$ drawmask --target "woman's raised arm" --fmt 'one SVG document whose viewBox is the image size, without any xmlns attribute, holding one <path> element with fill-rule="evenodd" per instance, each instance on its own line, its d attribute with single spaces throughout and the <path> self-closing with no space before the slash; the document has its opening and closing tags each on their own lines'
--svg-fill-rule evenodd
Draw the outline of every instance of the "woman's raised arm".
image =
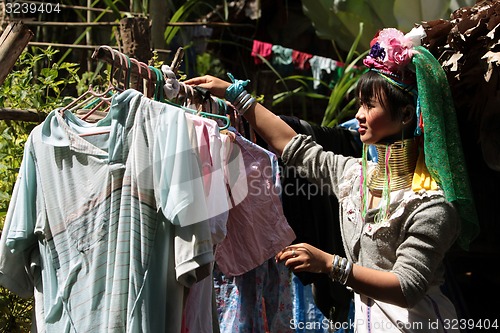
<svg viewBox="0 0 500 333">
<path fill-rule="evenodd" d="M 244 114 L 245 119 L 249 122 L 252 127 L 274 150 L 280 156 L 287 143 L 296 135 L 296 132 L 284 121 L 259 103 L 254 103 Z M 221 98 L 225 97 L 226 90 L 230 85 L 230 83 L 218 78 L 207 75 L 186 80 L 184 83 L 188 85 L 200 86 L 202 88 L 209 90 L 212 95 Z"/>
</svg>

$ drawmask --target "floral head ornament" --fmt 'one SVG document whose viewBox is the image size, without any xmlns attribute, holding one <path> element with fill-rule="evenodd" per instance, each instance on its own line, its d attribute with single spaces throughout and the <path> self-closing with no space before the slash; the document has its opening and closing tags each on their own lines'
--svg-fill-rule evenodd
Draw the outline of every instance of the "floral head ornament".
<svg viewBox="0 0 500 333">
<path fill-rule="evenodd" d="M 365 66 L 402 79 L 408 71 L 408 66 L 411 62 L 412 58 L 416 51 L 414 47 L 420 45 L 420 35 L 411 32 L 405 35 L 397 29 L 393 28 L 388 28 L 380 30 L 370 43 L 370 50 L 369 54 L 363 61 Z"/>
</svg>

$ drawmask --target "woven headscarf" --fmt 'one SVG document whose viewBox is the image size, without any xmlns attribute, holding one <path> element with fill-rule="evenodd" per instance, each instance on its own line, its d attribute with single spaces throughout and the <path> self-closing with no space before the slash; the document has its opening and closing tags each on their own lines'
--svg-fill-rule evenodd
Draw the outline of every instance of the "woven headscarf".
<svg viewBox="0 0 500 333">
<path fill-rule="evenodd" d="M 421 46 L 417 46 L 411 61 L 415 68 L 419 98 L 420 113 L 423 121 L 425 164 L 431 175 L 437 182 L 443 190 L 448 201 L 454 203 L 462 220 L 461 233 L 458 240 L 459 245 L 464 249 L 468 249 L 470 243 L 479 232 L 479 224 L 471 190 L 461 143 L 458 124 L 450 89 L 445 73 L 439 62 L 435 58 L 427 49 Z"/>
</svg>

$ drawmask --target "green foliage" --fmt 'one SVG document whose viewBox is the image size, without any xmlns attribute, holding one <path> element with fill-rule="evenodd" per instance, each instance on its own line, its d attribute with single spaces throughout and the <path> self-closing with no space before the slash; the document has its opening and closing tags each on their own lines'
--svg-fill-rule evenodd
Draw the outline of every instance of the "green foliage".
<svg viewBox="0 0 500 333">
<path fill-rule="evenodd" d="M 189 15 L 192 11 L 194 6 L 198 4 L 201 0 L 187 0 L 184 4 L 179 7 L 171 17 L 169 21 L 172 23 L 181 22 L 185 20 Z M 180 29 L 179 26 L 168 26 L 164 33 L 165 40 L 167 45 L 170 45 L 172 41 Z"/>
<path fill-rule="evenodd" d="M 359 77 L 364 72 L 355 66 L 367 55 L 368 50 L 360 54 L 357 54 L 356 50 L 361 37 L 363 33 L 363 23 L 360 23 L 358 34 L 351 47 L 345 61 L 345 68 L 340 77 L 333 87 L 325 113 L 322 122 L 322 126 L 332 127 L 338 125 L 339 122 L 355 114 L 356 96 L 351 96 L 354 90 Z M 355 54 L 358 57 L 354 58 Z"/>
<path fill-rule="evenodd" d="M 31 315 L 33 308 L 33 299 L 23 299 L 9 292 L 0 286 L 0 333 L 26 333 L 31 331 Z"/>
<path fill-rule="evenodd" d="M 30 52 L 26 51 L 21 54 L 13 70 L 9 73 L 0 89 L 0 108 L 27 109 L 41 113 L 40 120 L 44 119 L 44 114 L 64 104 L 63 100 L 65 90 L 76 83 L 84 84 L 77 74 L 78 68 L 76 64 L 68 63 L 57 64 L 52 61 L 57 51 L 49 47 L 48 49 L 35 48 Z M 18 122 L 11 122 L 1 121 L 0 126 L 0 225 L 2 227 L 13 185 L 22 159 L 24 144 L 34 124 Z"/>
<path fill-rule="evenodd" d="M 39 48 L 33 48 L 31 52 L 26 51 L 21 54 L 15 66 L 0 89 L 0 107 L 18 109 L 28 109 L 47 112 L 60 105 L 63 94 L 66 88 L 78 81 L 78 65 L 73 63 L 62 63 L 60 64 L 53 62 L 54 55 L 60 52 L 50 47 L 45 49 Z"/>
<path fill-rule="evenodd" d="M 196 72 L 200 75 L 205 75 L 209 74 L 218 77 L 223 77 L 226 75 L 226 71 L 222 63 L 219 58 L 214 57 L 211 53 L 205 52 L 196 56 Z"/>
<path fill-rule="evenodd" d="M 0 124 L 0 227 L 3 228 L 3 222 L 5 218 L 12 191 L 19 169 L 23 155 L 24 143 L 28 137 L 30 126 L 25 124 L 13 123 L 8 123 L 3 120 Z"/>
<path fill-rule="evenodd" d="M 473 0 L 461 0 L 457 1 L 445 0 L 379 0 L 375 1 L 357 0 L 302 0 L 303 11 L 311 20 L 318 36 L 325 39 L 335 41 L 340 49 L 347 50 L 356 36 L 359 22 L 365 22 L 365 32 L 359 43 L 359 50 L 369 49 L 369 43 L 377 31 L 383 28 L 392 27 L 405 31 L 409 31 L 417 23 L 439 19 L 448 19 L 452 11 L 464 6 L 471 6 L 477 1 Z"/>
</svg>

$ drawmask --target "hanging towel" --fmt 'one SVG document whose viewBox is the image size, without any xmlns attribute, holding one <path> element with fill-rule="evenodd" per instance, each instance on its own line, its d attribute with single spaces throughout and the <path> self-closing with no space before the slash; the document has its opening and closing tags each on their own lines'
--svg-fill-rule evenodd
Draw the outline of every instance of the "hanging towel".
<svg viewBox="0 0 500 333">
<path fill-rule="evenodd" d="M 254 58 L 255 65 L 256 64 L 261 64 L 263 60 L 259 57 L 262 57 L 268 60 L 272 59 L 271 58 L 272 52 L 272 44 L 256 40 L 254 40 L 251 54 Z"/>
<path fill-rule="evenodd" d="M 327 75 L 331 75 L 333 71 L 337 68 L 338 62 L 330 58 L 319 56 L 314 56 L 309 59 L 309 64 L 311 68 L 312 74 L 314 78 L 313 88 L 316 89 L 318 88 L 322 79 Z"/>
<path fill-rule="evenodd" d="M 314 56 L 311 54 L 295 50 L 293 50 L 292 53 L 292 61 L 295 67 L 301 70 L 305 70 L 310 68 L 309 59 L 310 59 Z"/>
<path fill-rule="evenodd" d="M 279 72 L 283 75 L 287 75 L 293 71 L 293 65 L 292 56 L 293 50 L 279 45 L 272 45 L 272 58 L 271 62 L 278 72 Z"/>
</svg>

